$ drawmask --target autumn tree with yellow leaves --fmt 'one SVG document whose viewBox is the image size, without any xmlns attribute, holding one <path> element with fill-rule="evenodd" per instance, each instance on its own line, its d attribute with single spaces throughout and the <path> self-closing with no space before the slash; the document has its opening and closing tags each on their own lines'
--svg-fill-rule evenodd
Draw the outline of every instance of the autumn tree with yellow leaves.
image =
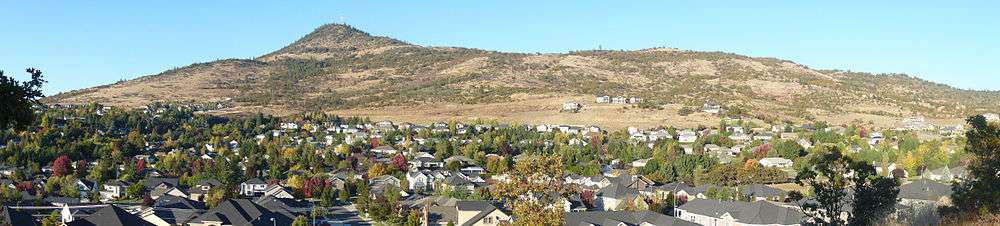
<svg viewBox="0 0 1000 226">
<path fill-rule="evenodd" d="M 508 208 L 512 209 L 515 225 L 563 225 L 563 205 L 560 200 L 576 190 L 570 185 L 563 182 L 563 156 L 557 155 L 537 155 L 527 156 L 516 161 L 512 170 L 508 171 L 505 179 L 500 179 L 491 191 L 492 197 L 498 201 L 506 204 Z"/>
</svg>

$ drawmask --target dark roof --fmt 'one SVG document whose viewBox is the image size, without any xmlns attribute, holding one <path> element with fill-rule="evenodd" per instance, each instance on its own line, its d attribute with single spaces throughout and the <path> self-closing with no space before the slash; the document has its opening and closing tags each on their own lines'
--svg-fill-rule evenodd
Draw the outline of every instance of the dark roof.
<svg viewBox="0 0 1000 226">
<path fill-rule="evenodd" d="M 130 185 L 129 183 L 118 180 L 110 180 L 112 181 L 105 182 L 105 185 L 119 186 L 126 187 Z"/>
<path fill-rule="evenodd" d="M 252 178 L 242 183 L 249 184 L 266 184 L 266 182 L 265 182 L 259 178 Z"/>
<path fill-rule="evenodd" d="M 157 198 L 154 202 L 153 207 L 175 208 L 178 209 L 205 209 L 205 204 L 201 202 L 191 200 L 184 198 L 171 195 L 164 195 Z"/>
<path fill-rule="evenodd" d="M 920 200 L 937 201 L 946 196 L 950 196 L 953 192 L 950 185 L 940 183 L 925 179 L 921 179 L 900 186 L 899 197 L 905 199 L 913 199 Z"/>
<path fill-rule="evenodd" d="M 203 186 L 209 186 L 213 187 L 220 186 L 223 184 L 221 182 L 215 179 L 201 179 L 203 180 L 199 180 L 198 185 Z"/>
<path fill-rule="evenodd" d="M 638 190 L 634 188 L 628 187 L 619 183 L 613 183 L 606 187 L 599 190 L 597 194 L 598 196 L 605 197 L 620 199 L 624 200 L 625 199 L 633 197 L 639 194 Z"/>
<path fill-rule="evenodd" d="M 287 215 L 291 217 L 296 215 L 296 213 L 304 215 L 308 213 L 311 210 L 309 204 L 306 202 L 301 200 L 278 198 L 267 196 L 255 199 L 255 203 L 273 212 L 281 213 Z"/>
<path fill-rule="evenodd" d="M 150 190 L 159 185 L 162 183 L 169 185 L 171 187 L 176 187 L 179 183 L 179 179 L 177 178 L 154 177 L 153 177 L 145 179 L 144 186 L 145 184 L 145 189 Z"/>
<path fill-rule="evenodd" d="M 741 194 L 753 197 L 764 197 L 768 198 L 775 197 L 781 197 L 785 195 L 784 191 L 767 186 L 760 184 L 752 184 L 750 185 L 746 185 L 738 187 Z"/>
<path fill-rule="evenodd" d="M 153 226 L 153 224 L 142 219 L 136 215 L 131 214 L 120 208 L 113 205 L 109 205 L 84 218 L 73 221 L 67 224 L 69 226 Z"/>
<path fill-rule="evenodd" d="M 161 219 L 171 224 L 184 224 L 196 217 L 205 212 L 205 204 L 200 202 L 190 200 L 180 197 L 169 195 L 165 195 L 156 199 L 152 207 L 152 213 Z"/>
<path fill-rule="evenodd" d="M 213 209 L 188 222 L 203 222 L 208 221 L 221 222 L 225 225 L 251 225 L 255 226 L 274 225 L 290 225 L 294 219 L 289 216 L 271 211 L 247 199 L 230 199 L 220 203 Z M 274 218 L 274 222 L 270 221 Z"/>
<path fill-rule="evenodd" d="M 2 212 L 2 216 L 0 216 L 0 221 L 9 221 L 10 225 L 25 226 L 29 226 L 40 225 L 40 223 L 35 221 L 35 219 L 28 213 L 21 211 L 10 209 L 6 207 L 3 207 Z"/>
<path fill-rule="evenodd" d="M 428 221 L 433 223 L 434 222 L 453 222 L 457 221 L 457 210 L 452 206 L 430 206 L 426 208 Z"/>
<path fill-rule="evenodd" d="M 453 175 L 453 176 L 447 178 L 444 183 L 453 186 L 459 186 L 468 185 L 472 182 L 462 177 L 457 175 Z"/>
<path fill-rule="evenodd" d="M 658 189 L 668 191 L 674 192 L 675 191 L 681 191 L 687 189 L 689 190 L 694 187 L 684 182 L 678 181 L 677 182 L 673 182 L 659 186 Z"/>
<path fill-rule="evenodd" d="M 587 225 L 604 226 L 617 226 L 621 223 L 628 225 L 639 225 L 643 223 L 648 223 L 652 225 L 663 226 L 697 226 L 698 224 L 681 220 L 673 217 L 650 211 L 589 211 L 587 212 L 573 212 L 565 213 L 564 218 L 564 223 L 569 226 Z"/>
<path fill-rule="evenodd" d="M 783 207 L 764 201 L 750 202 L 726 201 L 699 199 L 695 199 L 677 207 L 677 209 L 696 214 L 717 218 L 728 213 L 738 222 L 746 224 L 775 224 L 788 225 L 801 223 L 805 216 L 796 209 Z"/>
<path fill-rule="evenodd" d="M 81 203 L 80 199 L 78 198 L 67 197 L 59 196 L 47 196 L 49 197 L 45 197 L 42 201 L 43 201 L 47 203 L 57 204 L 55 203 L 64 204 L 77 204 Z"/>
</svg>

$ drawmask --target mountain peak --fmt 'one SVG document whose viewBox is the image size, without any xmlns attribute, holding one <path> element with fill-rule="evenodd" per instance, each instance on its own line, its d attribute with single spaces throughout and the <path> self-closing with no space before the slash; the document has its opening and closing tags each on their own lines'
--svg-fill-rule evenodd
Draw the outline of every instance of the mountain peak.
<svg viewBox="0 0 1000 226">
<path fill-rule="evenodd" d="M 286 58 L 308 58 L 319 59 L 352 54 L 363 51 L 386 47 L 408 46 L 411 45 L 402 41 L 386 37 L 378 36 L 374 36 L 346 24 L 341 24 L 333 23 L 323 25 L 289 45 L 279 50 L 260 57 L 260 60 L 267 61 L 271 61 Z"/>
</svg>

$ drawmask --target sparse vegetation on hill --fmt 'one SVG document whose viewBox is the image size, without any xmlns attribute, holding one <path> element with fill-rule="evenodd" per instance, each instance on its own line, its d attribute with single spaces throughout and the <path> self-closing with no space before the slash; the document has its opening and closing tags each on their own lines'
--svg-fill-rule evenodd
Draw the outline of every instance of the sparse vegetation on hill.
<svg viewBox="0 0 1000 226">
<path fill-rule="evenodd" d="M 873 74 L 832 70 L 816 70 L 784 60 L 751 57 L 721 52 L 701 52 L 659 48 L 634 51 L 580 51 L 563 54 L 537 54 L 509 53 L 463 48 L 418 46 L 390 38 L 374 36 L 346 25 L 332 24 L 323 26 L 286 47 L 253 60 L 223 60 L 196 64 L 120 83 L 65 93 L 45 100 L 51 103 L 99 103 L 135 107 L 158 100 L 203 103 L 232 101 L 232 106 L 274 113 L 422 106 L 433 107 L 450 104 L 479 104 L 502 103 L 518 105 L 511 97 L 518 95 L 600 95 L 609 93 L 643 97 L 650 103 L 640 109 L 660 111 L 659 105 L 698 106 L 707 102 L 716 102 L 724 106 L 738 106 L 749 115 L 768 120 L 810 120 L 822 115 L 856 114 L 894 117 L 919 116 L 956 119 L 964 116 L 1000 110 L 1000 92 L 962 90 L 899 74 Z"/>
</svg>

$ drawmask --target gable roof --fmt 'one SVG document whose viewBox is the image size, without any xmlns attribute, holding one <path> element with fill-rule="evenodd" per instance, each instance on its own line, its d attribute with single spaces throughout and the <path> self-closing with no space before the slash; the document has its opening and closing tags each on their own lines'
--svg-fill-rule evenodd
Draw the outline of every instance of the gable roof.
<svg viewBox="0 0 1000 226">
<path fill-rule="evenodd" d="M 179 180 L 180 179 L 176 178 L 156 177 L 152 177 L 150 178 L 146 178 L 144 183 L 145 187 L 147 190 L 152 189 L 157 186 L 161 184 L 166 184 L 170 186 L 171 187 L 175 187 L 179 184 Z"/>
<path fill-rule="evenodd" d="M 198 185 L 201 186 L 212 186 L 210 187 L 222 186 L 222 183 L 219 181 L 215 179 L 201 179 L 203 180 L 199 180 Z"/>
<path fill-rule="evenodd" d="M 204 203 L 193 201 L 180 197 L 169 195 L 165 195 L 156 199 L 152 207 L 142 215 L 150 214 L 154 215 L 161 220 L 173 225 L 182 225 L 203 213 L 205 207 Z"/>
<path fill-rule="evenodd" d="M 750 202 L 726 201 L 699 199 L 695 199 L 676 208 L 691 213 L 718 218 L 728 213 L 731 216 L 738 222 L 748 224 L 769 224 L 790 225 L 799 224 L 804 219 L 804 215 L 796 209 L 783 207 L 764 201 Z"/>
<path fill-rule="evenodd" d="M 166 194 L 154 200 L 153 207 L 160 207 L 178 209 L 205 209 L 205 204 L 201 202 L 191 200 L 181 197 Z"/>
<path fill-rule="evenodd" d="M 747 195 L 753 197 L 780 197 L 785 195 L 784 191 L 774 188 L 761 184 L 753 184 L 740 186 L 738 188 L 741 194 Z"/>
<path fill-rule="evenodd" d="M 67 223 L 68 226 L 153 226 L 153 224 L 144 220 L 133 214 L 129 213 L 122 209 L 113 205 L 109 205 L 84 218 Z"/>
<path fill-rule="evenodd" d="M 645 223 L 660 226 L 694 226 L 699 225 L 694 223 L 685 221 L 669 216 L 649 211 L 590 211 L 586 212 L 570 212 L 564 214 L 564 223 L 569 226 L 576 226 L 580 225 L 585 226 L 593 225 L 598 226 L 617 226 L 623 223 L 627 225 L 639 225 Z"/>
<path fill-rule="evenodd" d="M 247 180 L 242 183 L 246 184 L 267 184 L 262 179 L 258 178 L 255 177 Z"/>
<path fill-rule="evenodd" d="M 456 209 L 459 211 L 477 211 L 479 212 L 461 225 L 465 226 L 473 225 L 477 222 L 489 214 L 499 209 L 492 204 L 487 201 L 456 201 Z"/>
<path fill-rule="evenodd" d="M 597 194 L 602 197 L 606 197 L 620 199 L 626 199 L 635 196 L 639 194 L 638 190 L 634 188 L 628 187 L 619 183 L 612 183 L 612 184 L 599 190 Z"/>
<path fill-rule="evenodd" d="M 950 185 L 940 183 L 925 179 L 921 179 L 900 186 L 899 197 L 905 199 L 927 200 L 932 201 L 937 201 L 946 196 L 950 196 L 953 192 Z"/>
<path fill-rule="evenodd" d="M 452 206 L 430 206 L 425 209 L 426 211 L 428 222 L 434 223 L 453 222 L 457 221 L 458 216 L 456 208 Z"/>
<path fill-rule="evenodd" d="M 290 225 L 294 219 L 289 216 L 273 212 L 247 199 L 231 199 L 219 203 L 216 208 L 212 209 L 189 222 L 204 222 L 208 221 L 215 222 L 221 222 L 226 225 L 258 225 L 262 226 L 267 225 Z M 274 222 L 270 221 L 274 218 Z"/>
<path fill-rule="evenodd" d="M 35 221 L 31 214 L 17 210 L 10 209 L 4 206 L 2 210 L 2 215 L 0 215 L 0 221 L 6 221 L 12 225 L 16 225 L 21 226 L 21 225 L 28 226 L 40 225 L 40 223 Z"/>
</svg>

